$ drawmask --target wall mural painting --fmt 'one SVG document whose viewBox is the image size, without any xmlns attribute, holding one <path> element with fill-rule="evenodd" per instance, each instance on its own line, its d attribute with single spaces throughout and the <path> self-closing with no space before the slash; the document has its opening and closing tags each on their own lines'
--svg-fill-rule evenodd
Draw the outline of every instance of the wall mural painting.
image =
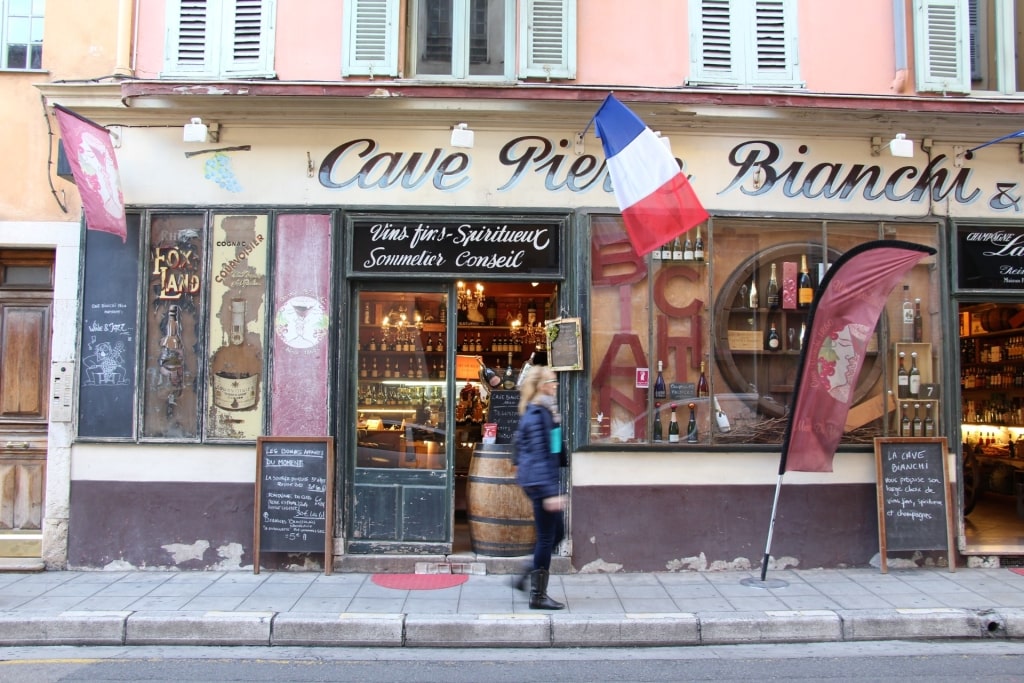
<svg viewBox="0 0 1024 683">
<path fill-rule="evenodd" d="M 264 410 L 263 393 L 264 348 L 263 339 L 266 311 L 267 251 L 268 219 L 266 215 L 215 215 L 213 219 L 212 268 L 210 288 L 209 361 L 207 379 L 206 438 L 254 440 L 261 434 Z"/>
<path fill-rule="evenodd" d="M 145 366 L 143 380 L 143 438 L 194 439 L 198 437 L 199 393 L 198 385 L 203 338 L 203 322 L 198 313 L 202 299 L 205 225 L 203 214 L 154 214 L 151 219 L 147 271 Z"/>
</svg>

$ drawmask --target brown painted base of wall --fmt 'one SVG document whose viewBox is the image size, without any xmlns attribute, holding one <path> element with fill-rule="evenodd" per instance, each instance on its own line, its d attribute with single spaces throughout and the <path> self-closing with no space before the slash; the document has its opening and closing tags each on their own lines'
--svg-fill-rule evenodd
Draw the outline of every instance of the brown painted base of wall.
<svg viewBox="0 0 1024 683">
<path fill-rule="evenodd" d="M 622 565 L 622 572 L 664 571 L 672 569 L 711 569 L 712 563 L 723 562 L 722 569 L 737 568 L 745 557 L 752 567 L 761 567 L 770 521 L 775 486 L 710 486 L 676 487 L 601 486 L 572 488 L 571 514 L 573 566 L 577 569 L 596 561 Z M 865 566 L 879 551 L 875 484 L 800 486 L 782 484 L 771 550 L 772 558 L 794 558 L 798 568 Z"/>
</svg>

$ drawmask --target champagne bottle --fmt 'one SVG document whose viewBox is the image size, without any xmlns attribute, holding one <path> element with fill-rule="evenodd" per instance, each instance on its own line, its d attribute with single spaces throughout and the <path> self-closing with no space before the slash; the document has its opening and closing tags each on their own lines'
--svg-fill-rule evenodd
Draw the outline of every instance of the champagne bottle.
<svg viewBox="0 0 1024 683">
<path fill-rule="evenodd" d="M 660 414 L 660 409 L 661 403 L 656 401 L 655 407 L 652 438 L 652 442 L 659 443 L 663 441 L 663 429 Z"/>
<path fill-rule="evenodd" d="M 923 427 L 924 429 L 923 436 L 931 438 L 935 436 L 935 426 L 932 414 L 932 403 L 926 403 L 924 407 L 925 409 L 925 415 Z"/>
<path fill-rule="evenodd" d="M 900 436 L 911 436 L 911 423 L 908 415 L 907 414 L 908 404 L 902 403 L 901 409 Z"/>
<path fill-rule="evenodd" d="M 246 337 L 245 299 L 233 299 L 230 304 L 231 314 L 231 325 L 228 342 L 216 351 L 212 359 L 211 368 L 213 375 L 213 403 L 222 409 L 234 411 L 249 410 L 255 408 L 259 395 L 259 383 L 262 365 L 259 351 Z"/>
<path fill-rule="evenodd" d="M 672 246 L 673 242 L 671 240 L 663 245 L 661 249 L 661 260 L 666 261 L 672 261 Z"/>
<path fill-rule="evenodd" d="M 516 388 L 516 374 L 512 367 L 512 352 L 508 352 L 508 364 L 506 368 L 502 382 L 502 388 L 507 390 Z"/>
<path fill-rule="evenodd" d="M 920 381 L 921 383 L 920 372 L 917 363 L 917 353 L 912 351 L 911 355 L 912 363 L 909 375 L 908 385 L 909 393 L 909 397 L 916 398 L 920 395 Z"/>
<path fill-rule="evenodd" d="M 680 438 L 679 428 L 676 411 L 677 407 L 673 402 L 670 407 L 671 409 L 669 426 L 668 431 L 668 441 L 671 443 L 678 443 Z"/>
<path fill-rule="evenodd" d="M 781 348 L 781 338 L 773 321 L 766 335 L 765 346 L 766 350 L 771 351 L 779 351 Z"/>
<path fill-rule="evenodd" d="M 683 251 L 683 261 L 693 261 L 695 257 L 693 245 L 688 232 L 685 237 Z"/>
<path fill-rule="evenodd" d="M 663 364 L 660 359 L 658 362 L 658 367 L 656 379 L 654 385 L 654 398 L 659 399 L 663 399 L 667 397 L 666 384 L 663 375 Z"/>
<path fill-rule="evenodd" d="M 914 298 L 914 305 L 913 330 L 913 341 L 920 344 L 923 340 L 923 319 L 921 309 L 921 302 L 920 298 Z"/>
<path fill-rule="evenodd" d="M 903 285 L 901 310 L 902 312 L 901 341 L 905 343 L 913 343 L 914 335 L 913 329 L 914 325 L 914 312 L 913 305 L 910 298 L 908 285 Z"/>
<path fill-rule="evenodd" d="M 689 415 L 687 429 L 687 443 L 697 443 L 699 439 L 695 414 L 696 403 L 688 403 Z"/>
<path fill-rule="evenodd" d="M 912 436 L 918 437 L 923 436 L 923 429 L 922 420 L 920 416 L 920 404 L 916 403 L 913 405 L 914 413 L 914 417 L 912 421 Z"/>
<path fill-rule="evenodd" d="M 718 428 L 721 433 L 727 433 L 731 431 L 731 425 L 728 416 L 722 409 L 717 396 L 713 400 L 714 407 L 716 415 L 716 420 Z"/>
<path fill-rule="evenodd" d="M 672 259 L 675 261 L 683 261 L 683 245 L 680 237 L 677 236 L 673 241 L 673 255 Z"/>
<path fill-rule="evenodd" d="M 701 262 L 705 261 L 705 249 L 700 226 L 698 226 L 697 229 L 694 250 L 694 257 L 696 261 Z"/>
<path fill-rule="evenodd" d="M 909 375 L 905 365 L 905 352 L 899 352 L 898 383 L 898 398 L 905 398 L 909 397 Z"/>
<path fill-rule="evenodd" d="M 651 253 L 652 260 L 657 261 L 662 260 L 662 253 L 664 246 L 653 249 Z"/>
<path fill-rule="evenodd" d="M 807 262 L 807 254 L 802 254 L 801 269 L 798 280 L 798 308 L 803 309 L 809 308 L 813 300 L 814 291 L 808 269 Z"/>
<path fill-rule="evenodd" d="M 479 358 L 478 361 L 480 366 L 479 375 L 481 380 L 489 389 L 497 387 L 502 384 L 502 378 L 492 369 L 484 364 Z"/>
<path fill-rule="evenodd" d="M 777 277 L 776 263 L 772 263 L 770 277 L 767 289 L 767 304 L 770 309 L 777 309 L 780 304 L 780 292 Z"/>
<path fill-rule="evenodd" d="M 757 275 L 756 270 L 752 275 L 748 296 L 748 304 L 751 310 L 757 310 L 759 303 L 757 285 Z"/>
<path fill-rule="evenodd" d="M 697 384 L 696 391 L 697 397 L 702 398 L 709 396 L 709 385 L 706 376 L 705 368 L 706 368 L 704 360 L 702 361 L 700 367 L 700 372 Z"/>
</svg>

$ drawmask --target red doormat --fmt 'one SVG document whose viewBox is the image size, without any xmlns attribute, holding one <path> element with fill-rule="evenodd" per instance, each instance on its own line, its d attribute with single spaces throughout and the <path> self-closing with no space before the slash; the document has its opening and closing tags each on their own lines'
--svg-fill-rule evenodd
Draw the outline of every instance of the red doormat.
<svg viewBox="0 0 1024 683">
<path fill-rule="evenodd" d="M 1010 571 L 1016 574 L 1024 576 L 1024 568 L 1011 568 Z"/>
<path fill-rule="evenodd" d="M 405 590 L 428 590 L 450 588 L 460 585 L 468 580 L 468 575 L 464 574 L 374 574 L 371 579 L 373 583 L 386 588 Z"/>
</svg>

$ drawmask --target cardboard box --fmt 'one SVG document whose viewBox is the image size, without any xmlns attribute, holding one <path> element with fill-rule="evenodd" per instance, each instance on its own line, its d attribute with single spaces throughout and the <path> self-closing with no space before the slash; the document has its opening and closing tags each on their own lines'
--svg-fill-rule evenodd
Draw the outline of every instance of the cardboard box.
<svg viewBox="0 0 1024 683">
<path fill-rule="evenodd" d="M 732 351 L 745 351 L 762 350 L 763 346 L 762 335 L 762 331 L 752 330 L 729 330 L 727 335 L 729 346 Z"/>
<path fill-rule="evenodd" d="M 796 262 L 787 262 L 782 263 L 783 280 L 782 283 L 782 309 L 793 310 L 797 309 L 797 266 Z"/>
</svg>

